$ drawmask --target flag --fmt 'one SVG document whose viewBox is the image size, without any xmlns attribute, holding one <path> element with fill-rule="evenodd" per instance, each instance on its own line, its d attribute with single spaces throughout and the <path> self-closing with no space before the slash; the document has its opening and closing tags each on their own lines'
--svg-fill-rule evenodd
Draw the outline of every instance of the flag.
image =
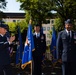
<svg viewBox="0 0 76 75">
<path fill-rule="evenodd" d="M 50 48 L 50 50 L 52 54 L 53 59 L 52 57 L 52 62 L 55 62 L 57 60 L 56 53 L 56 38 L 57 40 L 55 28 L 53 26 L 52 38 Z"/>
<path fill-rule="evenodd" d="M 42 64 L 44 64 L 45 57 L 45 53 L 44 55 L 43 53 Z M 44 34 L 43 30 L 43 26 L 41 26 L 41 34 Z"/>
<path fill-rule="evenodd" d="M 17 47 L 16 56 L 16 65 L 20 63 L 20 48 L 18 47 L 20 47 L 17 43 Z"/>
<path fill-rule="evenodd" d="M 32 63 L 32 52 L 34 49 L 34 43 L 32 31 L 32 25 L 30 23 L 28 29 L 27 33 L 26 42 L 25 41 L 24 51 L 22 59 L 22 63 L 21 68 L 24 69 L 27 65 Z"/>
<path fill-rule="evenodd" d="M 22 39 L 21 35 L 20 26 L 18 26 L 18 40 L 17 45 L 16 58 L 16 64 L 20 63 L 22 59 L 23 47 Z"/>
<path fill-rule="evenodd" d="M 43 34 L 43 27 L 41 27 L 41 34 Z"/>
</svg>

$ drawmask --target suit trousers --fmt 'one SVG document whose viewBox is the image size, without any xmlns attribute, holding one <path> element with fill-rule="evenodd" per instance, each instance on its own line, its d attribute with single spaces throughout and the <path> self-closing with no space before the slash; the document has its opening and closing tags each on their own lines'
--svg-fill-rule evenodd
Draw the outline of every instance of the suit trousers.
<svg viewBox="0 0 76 75">
<path fill-rule="evenodd" d="M 34 66 L 34 68 L 33 75 L 41 75 L 42 71 L 41 67 L 42 61 L 42 56 L 33 56 Z"/>
<path fill-rule="evenodd" d="M 0 65 L 0 75 L 4 75 L 5 72 L 5 75 L 13 75 L 12 68 L 10 65 Z"/>
<path fill-rule="evenodd" d="M 76 62 L 63 62 L 62 65 L 62 75 L 76 75 Z"/>
</svg>

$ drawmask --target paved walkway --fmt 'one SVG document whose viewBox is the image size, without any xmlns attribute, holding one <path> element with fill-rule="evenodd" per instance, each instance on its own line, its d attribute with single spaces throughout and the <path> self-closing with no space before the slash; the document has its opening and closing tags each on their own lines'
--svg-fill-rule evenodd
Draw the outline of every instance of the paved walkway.
<svg viewBox="0 0 76 75">
<path fill-rule="evenodd" d="M 59 63 L 57 63 L 55 67 L 53 67 L 51 61 L 45 61 L 45 65 L 43 69 L 43 73 L 46 75 L 62 75 L 61 72 L 61 67 Z"/>
<path fill-rule="evenodd" d="M 45 59 L 44 64 L 42 67 L 42 75 L 62 75 L 61 72 L 61 68 L 59 62 L 53 69 L 51 61 L 46 61 Z M 13 67 L 13 69 L 15 73 L 14 75 L 31 75 L 30 72 L 31 72 L 30 65 L 28 65 L 23 71 L 22 69 Z"/>
</svg>

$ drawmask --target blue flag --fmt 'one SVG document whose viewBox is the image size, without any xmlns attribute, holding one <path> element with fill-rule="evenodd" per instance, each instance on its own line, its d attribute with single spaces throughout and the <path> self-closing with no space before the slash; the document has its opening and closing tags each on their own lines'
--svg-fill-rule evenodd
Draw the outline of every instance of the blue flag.
<svg viewBox="0 0 76 75">
<path fill-rule="evenodd" d="M 53 57 L 52 60 L 54 63 L 57 59 L 56 54 L 56 38 L 57 40 L 55 28 L 53 26 L 52 38 L 51 45 L 50 46 L 50 50 L 52 54 Z"/>
<path fill-rule="evenodd" d="M 19 47 L 21 46 L 17 45 L 16 57 L 16 65 L 20 63 L 20 48 Z"/>
<path fill-rule="evenodd" d="M 22 59 L 23 47 L 22 39 L 21 34 L 20 27 L 18 25 L 18 41 L 17 45 L 16 58 L 16 64 L 20 63 Z"/>
<path fill-rule="evenodd" d="M 43 34 L 43 27 L 41 27 L 41 34 Z"/>
<path fill-rule="evenodd" d="M 32 31 L 32 25 L 29 24 L 28 31 L 27 32 L 26 43 L 25 41 L 24 51 L 22 59 L 22 63 L 21 68 L 24 69 L 28 64 L 32 63 L 32 52 L 34 49 L 34 43 Z"/>
</svg>

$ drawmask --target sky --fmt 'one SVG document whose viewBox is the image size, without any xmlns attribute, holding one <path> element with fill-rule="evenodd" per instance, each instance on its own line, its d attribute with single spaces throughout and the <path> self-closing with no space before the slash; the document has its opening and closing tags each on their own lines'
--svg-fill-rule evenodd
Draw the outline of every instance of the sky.
<svg viewBox="0 0 76 75">
<path fill-rule="evenodd" d="M 19 10 L 20 8 L 20 3 L 18 2 L 15 1 L 17 0 L 6 0 L 7 4 L 7 6 L 5 10 L 2 11 L 6 11 L 11 12 L 9 11 L 16 12 L 25 12 L 23 10 Z"/>
<path fill-rule="evenodd" d="M 20 3 L 18 2 L 15 1 L 17 0 L 6 0 L 7 4 L 7 6 L 5 10 L 1 10 L 4 12 L 25 12 L 22 10 L 20 10 Z M 51 12 L 55 13 L 57 12 L 53 11 Z"/>
</svg>

